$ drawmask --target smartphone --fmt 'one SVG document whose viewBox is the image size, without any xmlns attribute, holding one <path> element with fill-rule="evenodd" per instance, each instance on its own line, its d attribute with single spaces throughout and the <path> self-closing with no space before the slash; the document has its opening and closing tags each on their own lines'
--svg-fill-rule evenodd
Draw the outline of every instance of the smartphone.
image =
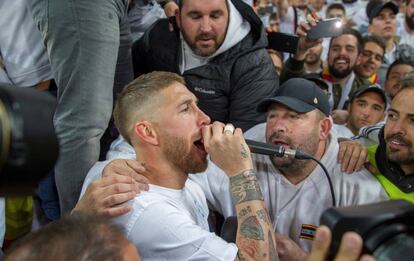
<svg viewBox="0 0 414 261">
<path fill-rule="evenodd" d="M 310 31 L 308 31 L 307 36 L 309 39 L 314 40 L 319 38 L 334 37 L 338 36 L 342 34 L 344 28 L 344 24 L 343 24 L 341 19 L 339 18 L 330 18 L 332 19 L 327 19 L 319 21 L 316 25 L 316 26 L 312 27 Z"/>
<path fill-rule="evenodd" d="M 300 38 L 296 35 L 278 32 L 271 32 L 267 34 L 268 44 L 268 48 L 273 49 L 280 52 L 285 52 L 295 54 L 297 50 L 299 39 Z"/>
</svg>

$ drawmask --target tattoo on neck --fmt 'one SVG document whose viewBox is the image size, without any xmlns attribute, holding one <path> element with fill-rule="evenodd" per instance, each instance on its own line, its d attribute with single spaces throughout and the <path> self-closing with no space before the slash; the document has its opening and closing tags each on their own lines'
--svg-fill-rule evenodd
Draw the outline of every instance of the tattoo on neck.
<svg viewBox="0 0 414 261">
<path fill-rule="evenodd" d="M 263 200 L 262 195 L 254 170 L 246 170 L 241 173 L 237 175 L 230 178 L 230 183 L 232 195 L 236 205 L 237 204 L 248 201 L 255 200 Z"/>
</svg>

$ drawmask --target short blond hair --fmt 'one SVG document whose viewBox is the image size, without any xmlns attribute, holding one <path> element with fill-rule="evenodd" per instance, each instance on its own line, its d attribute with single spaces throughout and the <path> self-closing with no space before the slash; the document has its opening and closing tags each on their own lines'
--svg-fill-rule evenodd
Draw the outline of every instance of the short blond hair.
<svg viewBox="0 0 414 261">
<path fill-rule="evenodd" d="M 139 120 L 146 118 L 150 119 L 153 106 L 156 102 L 156 98 L 159 98 L 158 94 L 164 89 L 175 83 L 180 83 L 185 85 L 185 82 L 184 78 L 174 73 L 168 72 L 154 71 L 140 76 L 124 87 L 121 93 L 118 95 L 113 114 L 114 118 L 115 124 L 119 131 L 126 141 L 132 144 L 131 140 L 135 123 Z"/>
</svg>

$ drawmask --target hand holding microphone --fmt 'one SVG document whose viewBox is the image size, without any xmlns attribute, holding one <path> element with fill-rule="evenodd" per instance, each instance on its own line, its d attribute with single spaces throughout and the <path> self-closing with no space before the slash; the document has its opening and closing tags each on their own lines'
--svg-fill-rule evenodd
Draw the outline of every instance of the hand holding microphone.
<svg viewBox="0 0 414 261">
<path fill-rule="evenodd" d="M 207 152 L 209 153 L 211 161 L 224 171 L 229 176 L 239 175 L 242 171 L 253 168 L 253 166 L 250 152 L 248 147 L 244 140 L 243 134 L 240 128 L 236 128 L 231 124 L 224 125 L 222 122 L 214 122 L 213 124 L 203 127 L 202 132 L 204 145 Z"/>
</svg>

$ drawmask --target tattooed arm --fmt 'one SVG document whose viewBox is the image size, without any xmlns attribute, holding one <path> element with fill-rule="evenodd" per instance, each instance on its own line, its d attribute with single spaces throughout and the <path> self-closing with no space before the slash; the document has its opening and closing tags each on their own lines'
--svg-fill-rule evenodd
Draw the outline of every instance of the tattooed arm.
<svg viewBox="0 0 414 261">
<path fill-rule="evenodd" d="M 236 243 L 239 250 L 237 260 L 278 260 L 275 236 L 269 216 L 265 208 L 263 198 L 254 171 L 249 149 L 244 140 L 241 129 L 237 128 L 234 132 L 228 130 L 224 131 L 224 124 L 215 121 L 212 125 L 203 127 L 203 139 L 205 147 L 210 156 L 211 160 L 224 171 L 230 180 L 231 192 L 235 204 L 238 221 L 238 229 L 236 239 Z"/>
<path fill-rule="evenodd" d="M 238 256 L 238 260 L 278 260 L 278 257 L 276 249 L 276 243 L 273 230 L 267 210 L 265 208 L 261 192 L 255 174 L 253 170 L 246 170 L 235 176 L 230 176 L 230 183 L 232 196 L 236 206 L 236 210 L 238 221 L 238 229 L 236 239 L 236 243 L 239 248 Z"/>
</svg>

